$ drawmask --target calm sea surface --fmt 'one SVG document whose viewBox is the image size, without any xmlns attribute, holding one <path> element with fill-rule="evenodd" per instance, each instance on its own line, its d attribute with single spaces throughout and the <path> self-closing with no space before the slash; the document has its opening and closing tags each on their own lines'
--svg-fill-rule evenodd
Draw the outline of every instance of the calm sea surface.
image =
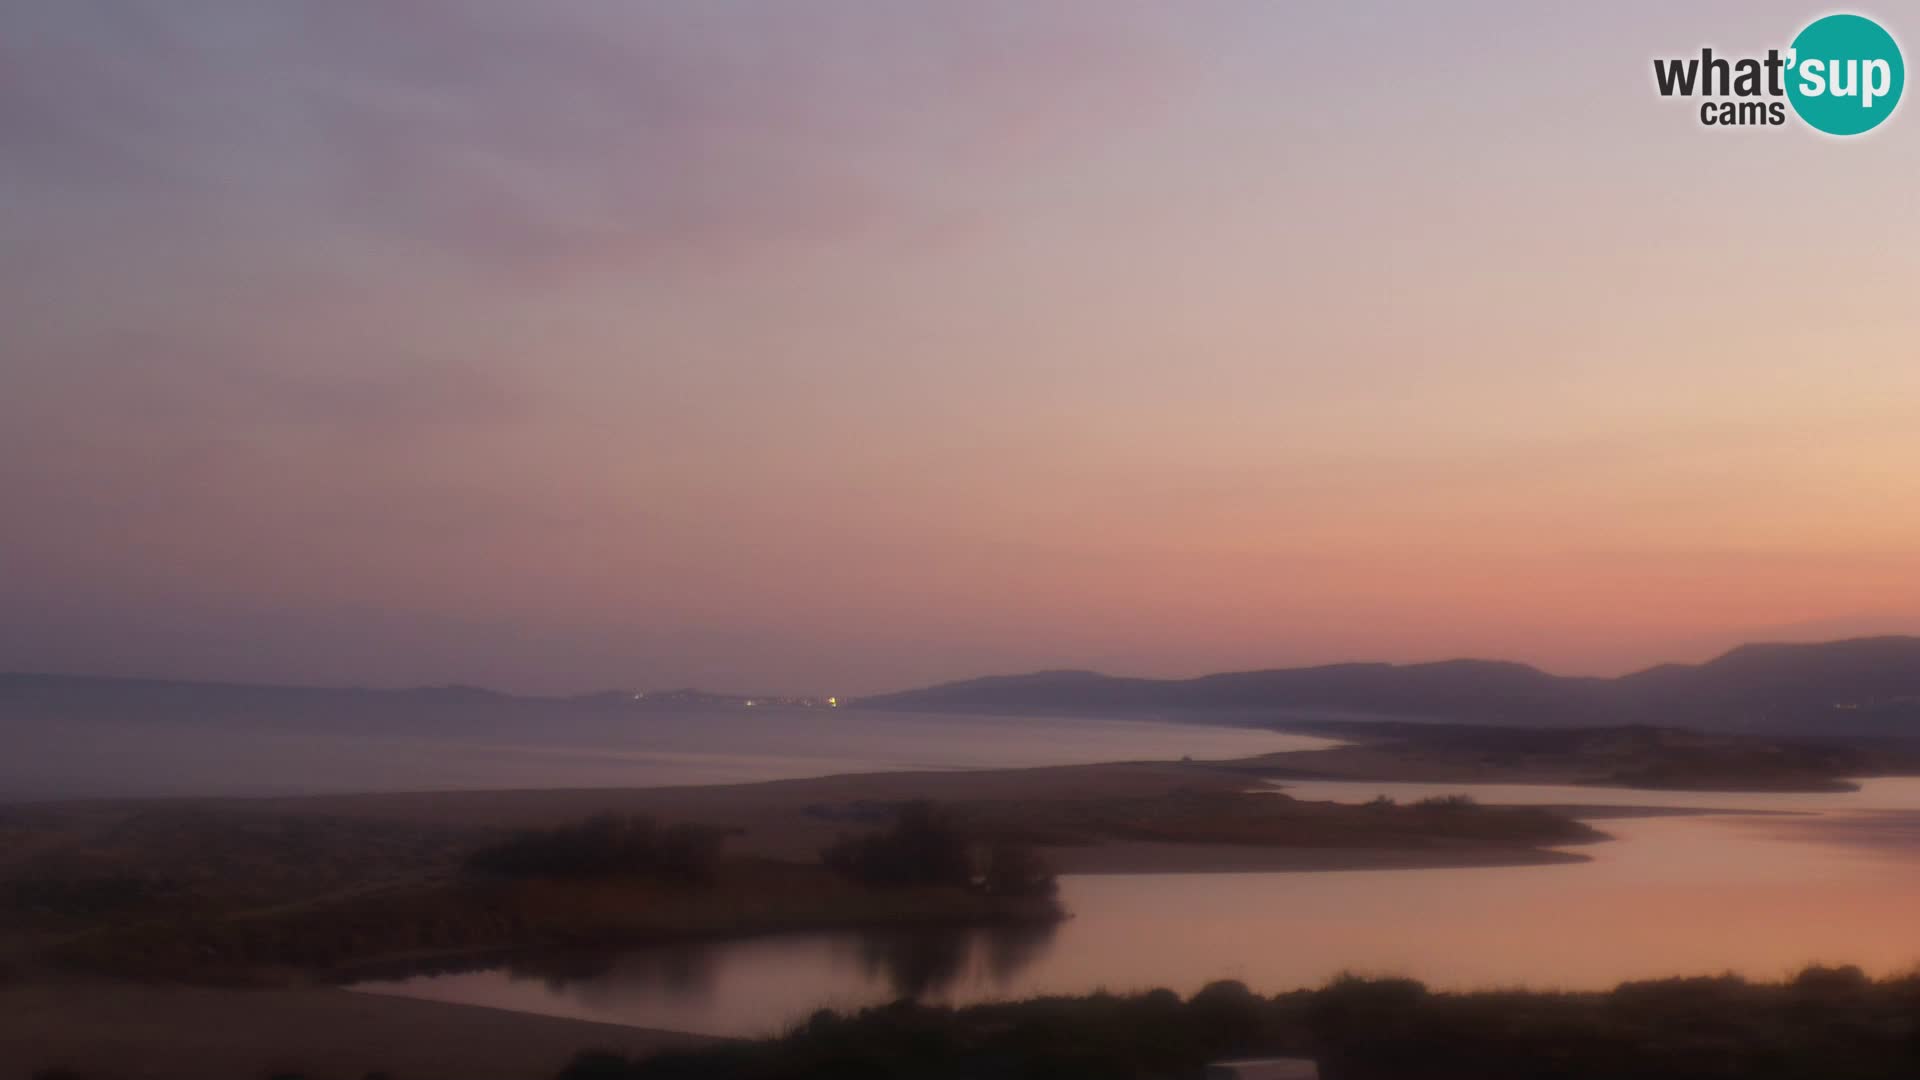
<svg viewBox="0 0 1920 1080">
<path fill-rule="evenodd" d="M 1316 985 L 1343 971 L 1408 974 L 1442 987 L 1510 986 L 1604 988 L 1626 979 L 1727 971 L 1772 979 L 1812 962 L 1857 964 L 1875 973 L 1905 971 L 1920 962 L 1920 778 L 1867 780 L 1859 793 L 1810 795 L 1701 794 L 1549 787 L 1316 783 L 1290 786 L 1297 797 L 1349 801 L 1467 791 L 1483 801 L 1714 807 L 1734 813 L 1599 821 L 1615 841 L 1579 848 L 1591 862 L 1504 868 L 1297 873 L 1073 876 L 1062 880 L 1062 895 L 1075 917 L 1048 931 L 981 931 L 934 934 L 808 934 L 533 962 L 492 970 L 365 984 L 366 991 L 720 1035 L 775 1031 L 817 1008 L 861 1006 L 908 995 L 949 1002 L 1166 986 L 1186 993 L 1213 979 L 1238 978 L 1265 992 Z"/>
<path fill-rule="evenodd" d="M 0 718 L 0 799 L 197 795 L 270 795 L 422 790 L 655 786 L 746 782 L 874 771 L 1040 766 L 1130 760 L 1223 759 L 1332 745 L 1330 740 L 1243 727 L 1088 718 L 937 715 L 855 710 L 741 708 L 699 711 L 550 709 L 442 711 L 425 720 L 389 706 L 377 713 L 345 712 L 311 720 L 274 716 L 217 719 L 74 716 L 56 720 Z"/>
</svg>

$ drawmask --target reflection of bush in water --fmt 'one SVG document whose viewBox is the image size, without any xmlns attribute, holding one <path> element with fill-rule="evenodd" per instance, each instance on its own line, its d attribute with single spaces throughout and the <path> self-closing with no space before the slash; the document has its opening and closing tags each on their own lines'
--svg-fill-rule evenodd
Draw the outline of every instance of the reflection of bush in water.
<svg viewBox="0 0 1920 1080">
<path fill-rule="evenodd" d="M 1005 984 L 1040 956 L 1050 944 L 1055 927 L 1050 924 L 1012 925 L 970 929 L 944 928 L 862 934 L 857 939 L 858 958 L 869 978 L 884 978 L 894 996 L 914 999 L 950 992 L 971 969 L 980 968 L 997 984 Z"/>
<path fill-rule="evenodd" d="M 970 942 L 965 932 L 957 930 L 931 930 L 926 931 L 862 935 L 859 945 L 862 965 L 869 977 L 885 977 L 896 996 L 914 999 L 950 988 L 966 968 Z"/>
<path fill-rule="evenodd" d="M 996 984 L 1003 986 L 1012 982 L 1017 975 L 1039 959 L 1051 946 L 1056 929 L 1054 923 L 1011 925 L 976 931 L 985 948 L 987 969 Z"/>
<path fill-rule="evenodd" d="M 603 978 L 614 970 L 617 954 L 602 950 L 576 949 L 556 949 L 513 954 L 505 969 L 510 979 L 540 980 L 549 990 L 559 990 L 575 982 Z"/>
<path fill-rule="evenodd" d="M 718 965 L 718 954 L 715 948 L 702 944 L 664 946 L 620 957 L 615 966 L 615 975 L 620 981 L 630 983 L 639 982 L 668 989 L 679 997 L 704 999 L 711 995 Z"/>
<path fill-rule="evenodd" d="M 557 950 L 517 957 L 508 968 L 509 977 L 540 979 L 550 992 L 563 992 L 587 1003 L 618 1003 L 634 988 L 664 989 L 677 998 L 696 1001 L 711 998 L 722 947 L 707 943 L 675 944 L 625 951 L 591 950 Z"/>
<path fill-rule="evenodd" d="M 1007 985 L 1049 947 L 1055 930 L 1053 923 L 1022 923 L 979 928 L 943 928 L 872 932 L 844 936 L 855 962 L 869 979 L 884 983 L 893 997 L 912 998 L 941 995 L 955 988 L 969 972 L 978 972 L 997 986 Z M 701 942 L 626 950 L 553 949 L 511 954 L 503 968 L 510 979 L 540 980 L 548 989 L 591 1000 L 602 995 L 613 999 L 636 987 L 658 988 L 686 1000 L 710 999 L 720 972 L 739 943 Z M 497 970 L 498 960 L 436 970 Z"/>
</svg>

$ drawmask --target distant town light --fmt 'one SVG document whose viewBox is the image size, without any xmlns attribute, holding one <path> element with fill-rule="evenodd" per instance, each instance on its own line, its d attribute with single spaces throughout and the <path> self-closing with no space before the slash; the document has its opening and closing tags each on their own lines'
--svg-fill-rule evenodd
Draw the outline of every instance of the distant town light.
<svg viewBox="0 0 1920 1080">
<path fill-rule="evenodd" d="M 837 698 L 831 696 L 827 698 L 827 704 L 831 707 L 837 707 Z"/>
</svg>

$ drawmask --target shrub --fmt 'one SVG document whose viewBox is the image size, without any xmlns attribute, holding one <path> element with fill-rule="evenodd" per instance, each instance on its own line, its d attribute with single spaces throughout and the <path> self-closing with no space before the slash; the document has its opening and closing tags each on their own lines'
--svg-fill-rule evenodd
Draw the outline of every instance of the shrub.
<svg viewBox="0 0 1920 1080">
<path fill-rule="evenodd" d="M 1814 965 L 1806 968 L 1796 975 L 1790 984 L 1793 990 L 1803 997 L 1830 996 L 1844 998 L 1854 997 L 1871 989 L 1874 983 L 1859 967 L 1851 965 L 1835 968 Z"/>
<path fill-rule="evenodd" d="M 988 849 L 982 870 L 976 872 L 971 843 L 952 817 L 929 802 L 922 800 L 902 804 L 889 830 L 841 838 L 820 854 L 825 866 L 858 883 L 874 888 L 945 887 L 972 889 L 991 896 L 1015 898 L 1052 897 L 1058 888 L 1052 871 L 1028 845 L 1007 841 L 996 842 Z"/>
<path fill-rule="evenodd" d="M 1234 1050 L 1247 1049 L 1254 1045 L 1262 1029 L 1266 1002 L 1237 979 L 1212 982 L 1192 996 L 1187 1005 L 1186 1023 L 1191 1028 L 1191 1036 L 1208 1046 Z"/>
<path fill-rule="evenodd" d="M 465 861 L 469 872 L 514 879 L 545 878 L 643 877 L 680 882 L 710 881 L 720 856 L 726 831 L 706 826 L 681 824 L 662 828 L 646 817 L 603 814 L 576 825 L 523 832 L 500 843 L 474 851 Z"/>
<path fill-rule="evenodd" d="M 988 895 L 1023 898 L 1053 897 L 1057 891 L 1057 882 L 1051 868 L 1027 845 L 1003 841 L 993 845 L 989 851 L 982 887 Z"/>
<path fill-rule="evenodd" d="M 1424 798 L 1414 804 L 1415 808 L 1425 810 L 1452 811 L 1461 811 L 1474 809 L 1479 805 L 1471 796 L 1464 794 L 1454 794 Z"/>
<path fill-rule="evenodd" d="M 1920 1076 L 1920 1039 L 1915 1030 L 1916 983 L 1912 977 L 1877 982 L 1848 969 L 1814 969 L 1787 984 L 1750 984 L 1731 976 L 1624 984 L 1612 993 L 1430 992 L 1413 980 L 1342 977 L 1322 989 L 1262 998 L 1238 983 L 1215 983 L 1184 1001 L 1167 991 L 1124 997 L 1105 994 L 977 1005 L 960 1010 L 904 1003 L 848 1014 L 820 1013 L 782 1037 L 670 1052 L 650 1059 L 581 1058 L 564 1080 L 682 1080 L 723 1076 L 736 1080 L 1021 1080 L 1131 1077 L 1198 1078 L 1208 1062 L 1239 1055 L 1312 1056 L 1327 1080 L 1883 1080 Z"/>
<path fill-rule="evenodd" d="M 892 827 L 888 831 L 842 838 L 822 852 L 822 860 L 829 868 L 859 883 L 875 887 L 944 886 L 971 887 L 973 872 L 969 846 L 963 834 L 949 816 L 925 800 L 903 804 Z"/>
</svg>

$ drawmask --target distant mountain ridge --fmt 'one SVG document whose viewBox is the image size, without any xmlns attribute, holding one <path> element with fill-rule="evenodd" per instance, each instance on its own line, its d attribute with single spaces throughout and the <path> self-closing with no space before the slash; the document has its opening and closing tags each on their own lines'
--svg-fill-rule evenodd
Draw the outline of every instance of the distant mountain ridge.
<svg viewBox="0 0 1920 1080">
<path fill-rule="evenodd" d="M 1058 671 L 967 680 L 861 699 L 857 705 L 890 709 L 1190 713 L 1287 713 L 1537 726 L 1631 723 L 1781 732 L 1920 734 L 1920 637 L 1889 636 L 1815 644 L 1746 644 L 1701 665 L 1667 664 L 1616 678 L 1558 676 L 1513 661 L 1459 660 L 1414 664 L 1354 663 L 1216 674 L 1187 679 L 1122 678 L 1084 671 Z"/>
<path fill-rule="evenodd" d="M 1745 644 L 1701 665 L 1665 664 L 1616 678 L 1558 676 L 1518 662 L 1459 660 L 1412 664 L 1356 663 L 1213 674 L 1189 679 L 1154 679 L 1067 669 L 978 678 L 838 703 L 845 706 L 912 711 L 1097 713 L 1195 719 L 1392 719 L 1541 727 L 1638 724 L 1790 734 L 1920 735 L 1920 637 L 1874 637 L 1814 644 Z M 220 719 L 267 724 L 319 723 L 343 728 L 465 730 L 477 724 L 506 730 L 550 715 L 590 713 L 610 717 L 664 711 L 827 705 L 831 699 L 757 697 L 686 690 L 645 693 L 615 691 L 560 697 L 525 696 L 461 685 L 392 689 L 336 688 L 0 673 L 0 720 L 92 715 L 145 719 Z"/>
<path fill-rule="evenodd" d="M 0 672 L 0 722 L 115 718 L 125 721 L 208 721 L 340 731 L 361 729 L 371 733 L 506 730 L 540 724 L 548 717 L 596 715 L 614 717 L 664 712 L 680 713 L 737 708 L 759 702 L 780 706 L 805 707 L 812 699 L 731 695 L 682 690 L 648 693 L 609 691 L 561 697 L 521 695 L 461 684 L 398 688 L 326 687 Z"/>
<path fill-rule="evenodd" d="M 756 700 L 772 703 L 809 702 L 821 699 L 775 695 L 723 694 L 688 688 L 644 692 L 609 690 L 568 695 L 520 694 L 464 684 L 444 684 L 386 688 L 248 683 L 0 671 L 0 701 L 75 693 L 144 695 L 163 700 L 181 696 L 246 704 L 266 699 L 347 701 L 353 698 L 419 702 L 438 705 L 527 704 L 633 707 L 670 706 L 676 707 L 733 706 Z"/>
</svg>

